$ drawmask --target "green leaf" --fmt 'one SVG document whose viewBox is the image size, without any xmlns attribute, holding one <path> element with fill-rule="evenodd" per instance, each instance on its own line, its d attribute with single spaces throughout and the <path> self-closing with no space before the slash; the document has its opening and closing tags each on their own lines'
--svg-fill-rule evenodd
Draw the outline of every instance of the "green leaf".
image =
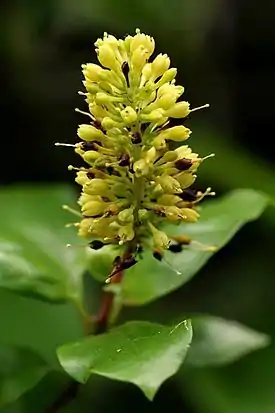
<svg viewBox="0 0 275 413">
<path fill-rule="evenodd" d="M 1 328 L 0 343 L 11 346 L 28 348 L 38 354 L 49 364 L 55 368 L 59 366 L 56 354 L 56 348 L 64 343 L 78 339 L 83 336 L 83 328 L 80 317 L 75 308 L 71 303 L 61 304 L 54 304 L 20 296 L 0 288 L 0 324 Z"/>
<path fill-rule="evenodd" d="M 75 221 L 74 217 L 62 210 L 62 204 L 74 205 L 75 200 L 70 188 L 63 186 L 51 187 L 43 186 L 38 188 L 30 187 L 15 187 L 1 190 L 0 195 L 1 210 L 0 225 L 0 286 L 12 290 L 25 294 L 31 294 L 44 299 L 59 301 L 70 299 L 80 303 L 82 294 L 82 276 L 86 263 L 83 248 L 66 248 L 66 243 L 77 244 L 76 236 L 73 230 L 65 228 L 66 222 Z"/>
<path fill-rule="evenodd" d="M 144 393 L 148 399 L 152 400 L 161 384 L 168 378 L 177 372 L 185 357 L 192 338 L 192 330 L 190 321 L 183 321 L 171 327 L 145 322 L 129 322 L 113 329 L 108 333 L 99 336 L 89 337 L 77 342 L 62 346 L 58 351 L 59 360 L 65 371 L 76 380 L 82 383 L 86 382 L 92 373 L 104 376 L 113 379 L 132 383 L 138 386 Z"/>
<path fill-rule="evenodd" d="M 122 285 L 123 289 L 124 301 L 125 305 L 143 305 L 164 295 L 180 287 L 192 278 L 205 264 L 213 254 L 213 252 L 208 252 L 197 249 L 187 249 L 180 253 L 176 253 L 166 252 L 166 258 L 176 270 L 181 271 L 181 276 L 164 262 L 160 262 L 154 259 L 151 252 L 145 252 L 141 261 L 136 265 L 127 271 Z M 264 210 L 268 203 L 268 198 L 263 194 L 253 190 L 245 189 L 233 191 L 225 196 L 208 202 L 201 208 L 201 219 L 196 224 L 187 224 L 179 226 L 167 227 L 167 233 L 175 235 L 189 234 L 195 240 L 207 245 L 215 245 L 220 250 L 235 234 L 243 225 L 249 221 L 257 219 Z"/>
<path fill-rule="evenodd" d="M 211 316 L 197 316 L 192 318 L 193 332 L 194 334 L 192 344 L 187 356 L 186 363 L 193 366 L 202 367 L 210 365 L 219 365 L 231 363 L 251 352 L 265 347 L 270 343 L 269 336 L 255 331 L 237 322 L 223 319 Z"/>
<path fill-rule="evenodd" d="M 274 359 L 274 347 L 272 345 L 262 351 L 254 353 L 244 358 L 233 364 L 218 368 L 186 369 L 185 373 L 179 378 L 183 380 L 180 385 L 186 398 L 187 395 L 190 404 L 195 412 L 201 413 L 273 413 L 275 409 L 274 384 L 275 382 Z"/>
<path fill-rule="evenodd" d="M 35 386 L 48 372 L 49 368 L 43 360 L 38 355 L 27 349 L 0 345 L 0 408 L 10 403 L 15 401 L 23 394 Z"/>
</svg>

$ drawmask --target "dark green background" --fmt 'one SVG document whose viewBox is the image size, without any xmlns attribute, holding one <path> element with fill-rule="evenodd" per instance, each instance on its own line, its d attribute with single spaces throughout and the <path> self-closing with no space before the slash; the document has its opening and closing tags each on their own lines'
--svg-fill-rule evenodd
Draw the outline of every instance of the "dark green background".
<svg viewBox="0 0 275 413">
<path fill-rule="evenodd" d="M 178 82 L 186 87 L 186 96 L 193 106 L 210 103 L 211 109 L 194 114 L 189 122 L 193 132 L 190 145 L 204 155 L 215 151 L 217 157 L 208 161 L 201 168 L 198 182 L 203 188 L 210 185 L 220 194 L 237 187 L 248 187 L 263 190 L 275 199 L 275 150 L 273 133 L 274 125 L 275 84 L 274 75 L 274 2 L 215 0 L 139 0 L 57 0 L 39 1 L 2 1 L 1 44 L 2 76 L 1 94 L 2 116 L 0 177 L 3 185 L 25 182 L 72 182 L 73 176 L 67 170 L 67 164 L 79 162 L 70 150 L 53 147 L 54 141 L 75 142 L 77 124 L 83 122 L 83 118 L 74 112 L 74 107 L 86 108 L 76 92 L 81 89 L 81 63 L 95 61 L 93 43 L 105 31 L 120 36 L 134 32 L 136 27 L 155 37 L 158 52 L 166 52 L 179 71 Z M 179 291 L 142 310 L 142 316 L 152 319 L 171 318 L 180 311 L 207 312 L 237 320 L 275 337 L 275 281 L 274 236 L 275 222 L 274 210 L 269 209 L 260 220 L 244 228 L 223 251 L 219 252 L 196 278 Z M 192 413 L 275 413 L 275 344 L 267 349 L 255 353 L 226 368 L 186 371 L 180 381 L 169 380 L 158 394 L 153 405 L 149 404 L 138 390 L 129 385 L 115 384 L 102 379 L 92 381 L 89 392 L 80 396 L 83 412 L 138 411 L 142 408 L 151 412 L 170 409 Z M 37 390 L 25 396 L 21 404 L 28 404 L 30 412 L 39 411 L 63 384 L 57 375 L 44 379 Z M 139 317 L 141 312 L 129 310 L 125 317 Z M 17 413 L 21 412 L 19 404 L 4 412 Z M 65 412 L 73 412 L 73 405 Z"/>
</svg>

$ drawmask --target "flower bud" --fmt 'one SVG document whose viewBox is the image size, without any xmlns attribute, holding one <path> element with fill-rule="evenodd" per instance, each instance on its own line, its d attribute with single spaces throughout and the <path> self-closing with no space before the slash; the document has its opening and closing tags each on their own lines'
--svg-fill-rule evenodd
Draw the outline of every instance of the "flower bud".
<svg viewBox="0 0 275 413">
<path fill-rule="evenodd" d="M 81 206 L 83 206 L 83 205 L 91 200 L 91 197 L 87 194 L 86 194 L 83 192 L 82 192 L 78 200 L 78 204 Z"/>
<path fill-rule="evenodd" d="M 139 209 L 138 214 L 138 218 L 141 223 L 142 223 L 146 222 L 149 218 L 150 214 L 148 210 L 144 209 Z"/>
<path fill-rule="evenodd" d="M 93 104 L 89 104 L 89 109 L 92 114 L 96 119 L 100 120 L 106 116 L 107 116 L 107 111 L 100 105 L 98 105 L 94 103 Z"/>
<path fill-rule="evenodd" d="M 164 111 L 161 109 L 156 109 L 151 112 L 152 113 L 146 114 L 144 113 L 140 115 L 141 119 L 148 122 L 157 122 L 163 119 L 164 117 Z"/>
<path fill-rule="evenodd" d="M 124 184 L 120 183 L 117 183 L 112 186 L 112 189 L 115 195 L 119 197 L 126 197 L 130 194 L 129 193 L 126 186 Z"/>
<path fill-rule="evenodd" d="M 155 138 L 154 138 L 153 142 L 153 146 L 154 146 L 156 150 L 161 150 L 165 149 L 166 146 L 166 142 L 164 137 L 160 134 L 160 135 L 159 135 Z"/>
<path fill-rule="evenodd" d="M 145 160 L 147 164 L 151 163 L 155 160 L 156 154 L 156 150 L 154 146 L 147 151 L 148 152 L 143 153 L 143 157 Z"/>
<path fill-rule="evenodd" d="M 167 129 L 160 133 L 166 139 L 168 139 L 179 142 L 186 140 L 190 136 L 191 132 L 191 130 L 182 125 L 178 125 Z"/>
<path fill-rule="evenodd" d="M 136 177 L 139 177 L 147 175 L 149 172 L 149 167 L 147 163 L 144 159 L 140 159 L 134 163 L 133 167 Z"/>
<path fill-rule="evenodd" d="M 100 195 L 104 196 L 108 190 L 109 189 L 109 185 L 108 184 L 105 180 L 96 178 L 85 184 L 83 187 L 84 192 L 90 195 Z"/>
<path fill-rule="evenodd" d="M 137 114 L 135 110 L 132 107 L 128 106 L 120 112 L 122 119 L 126 124 L 130 124 L 135 122 L 137 119 Z"/>
<path fill-rule="evenodd" d="M 78 128 L 77 134 L 79 137 L 81 139 L 88 142 L 90 141 L 99 140 L 105 137 L 102 131 L 91 125 L 84 124 L 80 124 Z"/>
<path fill-rule="evenodd" d="M 97 82 L 101 80 L 104 80 L 106 76 L 105 71 L 104 69 L 103 69 L 98 65 L 91 63 L 87 63 L 89 64 L 82 65 L 84 75 L 87 80 L 93 82 Z"/>
<path fill-rule="evenodd" d="M 165 153 L 161 159 L 161 163 L 172 162 L 176 160 L 178 156 L 176 152 L 174 151 L 169 151 Z"/>
<path fill-rule="evenodd" d="M 182 219 L 183 218 L 181 212 L 180 208 L 179 208 L 176 206 L 169 206 L 165 207 L 165 214 L 168 220 L 174 222 L 176 222 Z"/>
<path fill-rule="evenodd" d="M 95 100 L 97 104 L 106 104 L 114 102 L 119 102 L 123 101 L 123 99 L 119 97 L 113 96 L 109 94 L 102 92 L 98 92 L 95 97 Z"/>
<path fill-rule="evenodd" d="M 116 70 L 118 66 L 118 62 L 116 59 L 116 57 L 114 51 L 109 45 L 103 45 L 98 48 L 98 59 L 102 66 L 107 67 L 105 68 Z"/>
<path fill-rule="evenodd" d="M 98 84 L 93 82 L 87 81 L 83 81 L 83 84 L 89 94 L 94 95 L 98 92 L 99 92 L 99 88 Z"/>
<path fill-rule="evenodd" d="M 120 125 L 121 124 L 115 121 L 109 117 L 104 117 L 102 121 L 102 125 L 103 129 L 108 130 L 110 130 L 114 128 L 122 126 Z"/>
<path fill-rule="evenodd" d="M 147 35 L 139 33 L 137 33 L 132 39 L 130 45 L 130 52 L 133 54 L 135 50 L 141 47 L 142 46 L 147 51 L 148 57 L 154 52 L 155 43 L 153 38 Z"/>
<path fill-rule="evenodd" d="M 170 176 L 166 175 L 162 175 L 157 181 L 161 186 L 164 192 L 169 193 L 167 194 L 181 193 L 182 191 L 180 184 L 176 179 Z"/>
<path fill-rule="evenodd" d="M 118 230 L 118 237 L 119 237 L 121 241 L 118 243 L 121 245 L 126 242 L 129 241 L 130 241 L 134 238 L 135 234 L 132 223 L 124 226 L 120 226 Z"/>
<path fill-rule="evenodd" d="M 189 208 L 181 208 L 180 210 L 182 215 L 187 222 L 196 222 L 198 220 L 199 216 L 198 212 L 196 210 Z"/>
<path fill-rule="evenodd" d="M 125 209 L 120 212 L 119 211 L 118 218 L 119 222 L 123 225 L 125 225 L 133 222 L 134 218 L 133 213 L 133 208 L 127 208 L 129 209 Z"/>
<path fill-rule="evenodd" d="M 187 188 L 193 184 L 196 178 L 196 176 L 191 173 L 182 172 L 176 176 L 176 178 L 180 183 L 182 189 L 183 189 Z"/>
<path fill-rule="evenodd" d="M 85 152 L 83 156 L 83 159 L 88 163 L 93 163 L 96 159 L 100 158 L 100 153 L 96 152 L 98 151 L 91 150 L 86 152 Z"/>
<path fill-rule="evenodd" d="M 87 172 L 85 171 L 78 171 L 76 176 L 75 180 L 79 185 L 83 186 L 88 183 L 90 182 L 90 180 L 87 176 Z"/>
<path fill-rule="evenodd" d="M 90 237 L 91 235 L 90 230 L 91 224 L 92 226 L 93 219 L 91 218 L 85 218 L 81 220 L 79 224 L 78 235 L 78 236 L 83 237 Z"/>
<path fill-rule="evenodd" d="M 165 113 L 165 116 L 169 117 L 178 118 L 183 118 L 187 116 L 190 112 L 190 105 L 188 102 L 184 101 L 176 103 L 172 108 L 168 109 Z"/>
<path fill-rule="evenodd" d="M 160 250 L 167 249 L 170 243 L 170 241 L 168 237 L 164 232 L 157 229 L 150 223 L 149 222 L 149 226 L 153 236 L 153 240 L 155 248 L 160 249 Z"/>
<path fill-rule="evenodd" d="M 157 82 L 157 86 L 160 86 L 164 84 L 172 81 L 175 77 L 177 73 L 177 69 L 176 68 L 172 68 L 168 70 L 163 74 L 163 75 L 159 81 Z"/>
<path fill-rule="evenodd" d="M 181 202 L 181 198 L 175 195 L 167 194 L 163 194 L 165 195 L 161 195 L 157 200 L 157 202 L 158 204 L 168 206 L 175 205 L 179 202 Z"/>
<path fill-rule="evenodd" d="M 140 46 L 136 49 L 135 49 L 132 55 L 131 62 L 135 71 L 141 72 L 142 69 L 146 63 L 147 62 L 148 54 L 147 50 L 142 46 Z"/>
<path fill-rule="evenodd" d="M 145 81 L 146 81 L 150 79 L 152 75 L 152 64 L 150 63 L 146 63 L 142 70 L 142 75 Z"/>
<path fill-rule="evenodd" d="M 99 215 L 103 213 L 106 207 L 106 205 L 104 202 L 100 201 L 89 201 L 82 206 L 81 210 L 84 215 L 93 217 Z"/>
<path fill-rule="evenodd" d="M 170 60 L 167 54 L 159 54 L 154 60 L 152 63 L 152 72 L 155 78 L 156 78 L 163 75 L 168 69 L 170 65 Z"/>
</svg>

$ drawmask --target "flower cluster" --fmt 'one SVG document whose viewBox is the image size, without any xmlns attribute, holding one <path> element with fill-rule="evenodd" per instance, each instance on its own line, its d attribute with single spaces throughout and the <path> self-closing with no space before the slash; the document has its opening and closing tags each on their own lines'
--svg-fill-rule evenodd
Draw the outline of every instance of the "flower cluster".
<svg viewBox="0 0 275 413">
<path fill-rule="evenodd" d="M 82 93 L 88 105 L 90 122 L 79 126 L 77 133 L 81 141 L 75 145 L 75 150 L 83 159 L 87 166 L 78 169 L 76 182 L 82 186 L 82 192 L 78 202 L 81 209 L 81 221 L 77 224 L 79 235 L 88 238 L 96 249 L 103 244 L 114 244 L 125 245 L 133 253 L 143 246 L 147 246 L 160 254 L 170 246 L 171 240 L 167 234 L 160 229 L 163 222 L 171 222 L 176 224 L 184 222 L 195 222 L 200 218 L 195 205 L 207 194 L 212 194 L 209 189 L 204 193 L 193 191 L 190 187 L 196 179 L 196 171 L 203 160 L 186 145 L 179 146 L 174 143 L 182 143 L 189 138 L 191 131 L 181 123 L 193 110 L 187 101 L 177 100 L 184 94 L 184 87 L 175 84 L 176 69 L 170 67 L 170 58 L 165 54 L 159 54 L 150 61 L 155 48 L 155 43 L 153 38 L 136 30 L 136 35 L 117 40 L 114 36 L 106 34 L 95 43 L 97 55 L 100 65 L 89 63 L 83 65 L 84 85 L 87 93 Z"/>
</svg>

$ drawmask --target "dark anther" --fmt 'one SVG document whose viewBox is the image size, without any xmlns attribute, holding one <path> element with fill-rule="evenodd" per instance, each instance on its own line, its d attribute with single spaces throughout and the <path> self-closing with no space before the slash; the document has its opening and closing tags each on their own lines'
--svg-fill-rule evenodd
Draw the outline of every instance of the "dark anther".
<svg viewBox="0 0 275 413">
<path fill-rule="evenodd" d="M 113 262 L 114 265 L 117 266 L 120 264 L 121 260 L 120 256 L 116 256 Z"/>
<path fill-rule="evenodd" d="M 121 270 L 125 270 L 128 269 L 133 266 L 137 263 L 137 260 L 132 256 L 128 256 L 130 257 L 125 257 L 122 261 L 120 265 L 121 269 Z"/>
<path fill-rule="evenodd" d="M 173 244 L 171 244 L 168 249 L 170 249 L 168 250 L 174 253 L 178 253 L 182 251 L 183 247 L 181 244 L 177 243 Z"/>
<path fill-rule="evenodd" d="M 141 123 L 140 128 L 142 135 L 144 133 L 147 128 L 150 124 L 151 123 Z"/>
<path fill-rule="evenodd" d="M 153 256 L 156 260 L 161 261 L 163 257 L 163 255 L 159 250 L 155 250 L 153 253 Z"/>
<path fill-rule="evenodd" d="M 142 143 L 142 138 L 140 133 L 138 132 L 136 132 L 132 135 L 131 140 L 133 144 L 138 144 Z"/>
<path fill-rule="evenodd" d="M 81 143 L 81 149 L 86 152 L 87 151 L 91 150 L 95 150 L 97 149 L 94 143 L 95 142 L 88 142 L 84 141 L 82 142 Z"/>
<path fill-rule="evenodd" d="M 195 190 L 189 189 L 185 189 L 181 194 L 177 194 L 182 200 L 188 202 L 192 202 L 196 201 L 197 197 L 197 192 Z"/>
<path fill-rule="evenodd" d="M 107 196 L 103 196 L 101 197 L 104 202 L 110 202 L 110 200 Z"/>
<path fill-rule="evenodd" d="M 100 121 L 96 119 L 92 121 L 91 124 L 98 129 L 103 131 L 103 129 Z"/>
<path fill-rule="evenodd" d="M 186 158 L 181 158 L 183 159 L 180 159 L 176 161 L 175 162 L 175 167 L 179 170 L 183 171 L 187 170 L 192 166 L 192 162 L 191 160 Z"/>
<path fill-rule="evenodd" d="M 88 171 L 86 175 L 88 177 L 86 178 L 93 179 L 95 178 L 95 174 L 93 172 L 89 171 Z"/>
<path fill-rule="evenodd" d="M 108 166 L 107 168 L 106 166 L 106 170 L 107 174 L 116 176 L 120 176 L 120 173 L 113 168 L 112 166 Z"/>
<path fill-rule="evenodd" d="M 109 277 L 110 278 L 123 271 L 133 266 L 137 263 L 137 260 L 131 255 L 128 256 L 122 259 L 120 258 L 122 257 L 118 256 L 114 259 L 113 265 L 114 263 L 114 268 Z"/>
<path fill-rule="evenodd" d="M 95 241 L 91 241 L 89 244 L 90 248 L 96 250 L 98 250 L 102 248 L 105 244 L 102 242 L 98 240 L 93 240 Z"/>
<path fill-rule="evenodd" d="M 121 155 L 119 159 L 119 166 L 125 167 L 123 166 L 129 166 L 130 164 L 130 157 L 128 153 L 125 153 Z"/>
<path fill-rule="evenodd" d="M 165 212 L 163 210 L 159 209 L 155 209 L 155 213 L 159 216 L 165 218 L 166 216 Z"/>
<path fill-rule="evenodd" d="M 129 84 L 129 76 L 128 78 L 129 71 L 129 67 L 128 62 L 125 61 L 125 63 L 124 61 L 121 68 L 127 84 L 127 87 L 131 86 Z"/>
</svg>

